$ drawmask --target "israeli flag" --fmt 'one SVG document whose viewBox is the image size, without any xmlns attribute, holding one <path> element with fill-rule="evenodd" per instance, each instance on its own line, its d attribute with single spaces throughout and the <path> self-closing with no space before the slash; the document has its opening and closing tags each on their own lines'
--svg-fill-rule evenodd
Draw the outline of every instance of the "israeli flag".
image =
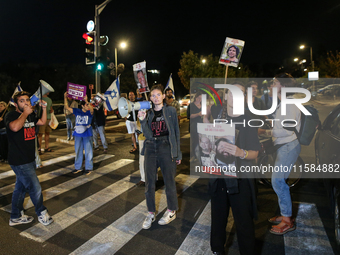
<svg viewBox="0 0 340 255">
<path fill-rule="evenodd" d="M 166 87 L 165 85 L 164 93 L 165 91 L 168 87 L 172 89 L 173 93 L 174 100 L 175 98 L 175 94 L 173 82 L 172 75 L 172 73 L 171 73 L 168 81 Z"/>
<path fill-rule="evenodd" d="M 9 104 L 14 105 L 12 106 L 16 106 L 14 104 L 14 94 L 19 91 L 23 91 L 20 85 L 21 82 L 19 82 L 19 83 L 14 91 L 14 93 L 13 93 L 11 98 L 9 102 Z"/>
<path fill-rule="evenodd" d="M 104 94 L 105 99 L 104 106 L 108 111 L 112 111 L 118 108 L 118 101 L 120 97 L 120 86 L 119 81 L 120 75 L 118 75 L 117 79 L 113 81 L 113 82 Z"/>
</svg>

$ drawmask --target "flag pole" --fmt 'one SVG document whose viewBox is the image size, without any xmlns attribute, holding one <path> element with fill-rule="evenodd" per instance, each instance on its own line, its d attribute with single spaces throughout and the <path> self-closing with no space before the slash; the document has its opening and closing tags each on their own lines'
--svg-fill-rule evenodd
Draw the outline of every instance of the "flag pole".
<svg viewBox="0 0 340 255">
<path fill-rule="evenodd" d="M 223 83 L 227 84 L 228 69 L 228 66 L 230 65 L 226 65 L 225 80 L 225 82 Z M 225 100 L 225 96 L 226 90 L 224 87 L 223 99 L 223 103 Z"/>
</svg>

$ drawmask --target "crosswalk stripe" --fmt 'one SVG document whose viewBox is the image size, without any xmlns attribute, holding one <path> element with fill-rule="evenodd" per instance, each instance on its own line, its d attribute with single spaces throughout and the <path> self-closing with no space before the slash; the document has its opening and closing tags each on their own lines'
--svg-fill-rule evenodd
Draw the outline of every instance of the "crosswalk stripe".
<svg viewBox="0 0 340 255">
<path fill-rule="evenodd" d="M 105 166 L 99 168 L 95 170 L 89 176 L 83 175 L 60 184 L 43 191 L 42 192 L 44 201 L 48 200 L 52 198 L 68 191 L 102 176 L 118 169 L 133 162 L 135 160 L 125 159 L 121 159 Z M 24 201 L 24 209 L 29 209 L 27 208 L 33 207 L 33 203 L 29 197 L 26 197 Z M 8 205 L 1 208 L 0 209 L 7 212 L 11 212 L 12 203 Z"/>
<path fill-rule="evenodd" d="M 140 172 L 138 170 L 115 183 L 77 203 L 54 215 L 53 214 L 54 223 L 48 226 L 45 226 L 39 223 L 32 227 L 20 233 L 20 235 L 39 242 L 44 242 L 55 235 L 90 213 L 106 203 L 112 200 L 129 189 L 135 186 L 135 183 L 130 182 L 131 176 Z"/>
<path fill-rule="evenodd" d="M 284 235 L 285 250 L 285 254 L 296 254 L 297 248 L 305 254 L 313 255 L 326 254 L 332 254 L 334 253 L 321 219 L 315 204 L 303 203 L 298 203 L 298 211 L 296 219 L 297 227 L 295 231 L 289 232 Z"/>
<path fill-rule="evenodd" d="M 190 134 L 191 133 L 187 134 L 181 137 L 182 138 L 190 138 Z"/>
<path fill-rule="evenodd" d="M 42 162 L 42 164 L 44 167 L 47 166 L 54 164 L 70 159 L 75 158 L 75 153 L 71 153 L 73 154 L 70 154 L 47 160 Z M 9 170 L 9 171 L 1 173 L 0 175 L 0 179 L 3 179 L 12 176 L 16 175 L 15 174 L 13 170 Z"/>
<path fill-rule="evenodd" d="M 79 254 L 114 254 L 130 240 L 140 231 L 142 230 L 142 225 L 147 213 L 146 199 L 143 201 L 99 233 L 70 254 L 74 255 Z M 179 174 L 175 179 L 178 186 L 182 187 L 182 193 L 200 178 L 198 176 Z M 164 187 L 155 193 L 156 208 L 157 214 L 164 210 L 167 206 L 165 190 Z"/>
<path fill-rule="evenodd" d="M 179 255 L 204 254 L 211 254 L 210 243 L 211 216 L 211 205 L 210 200 L 202 212 L 200 216 L 197 220 L 187 236 L 179 248 L 175 255 Z"/>
<path fill-rule="evenodd" d="M 72 172 L 70 171 L 74 170 L 74 164 L 73 164 L 66 167 L 55 170 L 48 173 L 42 174 L 38 176 L 39 182 L 43 182 L 60 176 Z M 1 188 L 0 189 L 0 197 L 4 196 L 13 192 L 15 187 L 15 183 L 8 185 Z M 113 155 L 103 154 L 93 158 L 93 163 L 97 163 L 110 158 L 115 156 Z"/>
</svg>

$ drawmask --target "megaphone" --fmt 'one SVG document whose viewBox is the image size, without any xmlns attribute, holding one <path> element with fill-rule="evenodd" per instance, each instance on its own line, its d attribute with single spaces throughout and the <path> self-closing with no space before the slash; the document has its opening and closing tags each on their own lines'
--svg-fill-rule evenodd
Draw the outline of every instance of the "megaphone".
<svg viewBox="0 0 340 255">
<path fill-rule="evenodd" d="M 32 95 L 30 99 L 32 107 L 33 106 L 40 100 L 40 99 L 42 95 L 43 95 L 47 94 L 45 93 L 54 92 L 54 89 L 48 83 L 43 80 L 40 80 L 40 86 L 36 92 Z M 42 94 L 41 96 L 40 91 L 42 92 Z"/>
<path fill-rule="evenodd" d="M 132 102 L 122 97 L 122 98 L 119 99 L 118 104 L 118 109 L 119 113 L 123 118 L 127 116 L 128 116 L 129 112 L 133 111 L 131 110 L 149 109 L 153 106 L 152 105 L 150 101 L 144 101 L 136 102 Z"/>
</svg>

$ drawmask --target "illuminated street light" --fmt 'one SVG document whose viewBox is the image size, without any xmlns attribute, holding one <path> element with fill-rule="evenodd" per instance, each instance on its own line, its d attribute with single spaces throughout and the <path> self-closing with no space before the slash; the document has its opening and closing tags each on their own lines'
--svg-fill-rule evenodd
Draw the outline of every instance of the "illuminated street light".
<svg viewBox="0 0 340 255">
<path fill-rule="evenodd" d="M 202 59 L 202 63 L 205 64 L 206 63 L 206 59 Z"/>
<path fill-rule="evenodd" d="M 304 71 L 306 72 L 307 70 L 305 67 Z"/>
<path fill-rule="evenodd" d="M 310 59 L 312 66 L 312 70 L 314 73 L 314 65 L 313 56 L 312 47 L 310 47 Z M 316 95 L 315 86 L 315 81 L 313 80 L 312 92 L 312 96 L 313 94 Z M 303 49 L 305 48 L 305 45 L 299 45 L 301 46 L 298 48 Z"/>
<path fill-rule="evenodd" d="M 294 58 L 294 62 L 297 62 L 299 59 L 298 58 Z"/>
<path fill-rule="evenodd" d="M 117 56 L 117 47 L 115 47 L 115 70 L 116 80 L 117 78 L 117 71 L 118 67 Z M 121 48 L 123 49 L 127 47 L 127 44 L 124 42 L 123 41 L 120 45 L 120 49 Z"/>
<path fill-rule="evenodd" d="M 306 63 L 306 59 L 304 59 L 300 62 L 302 63 Z"/>
</svg>

